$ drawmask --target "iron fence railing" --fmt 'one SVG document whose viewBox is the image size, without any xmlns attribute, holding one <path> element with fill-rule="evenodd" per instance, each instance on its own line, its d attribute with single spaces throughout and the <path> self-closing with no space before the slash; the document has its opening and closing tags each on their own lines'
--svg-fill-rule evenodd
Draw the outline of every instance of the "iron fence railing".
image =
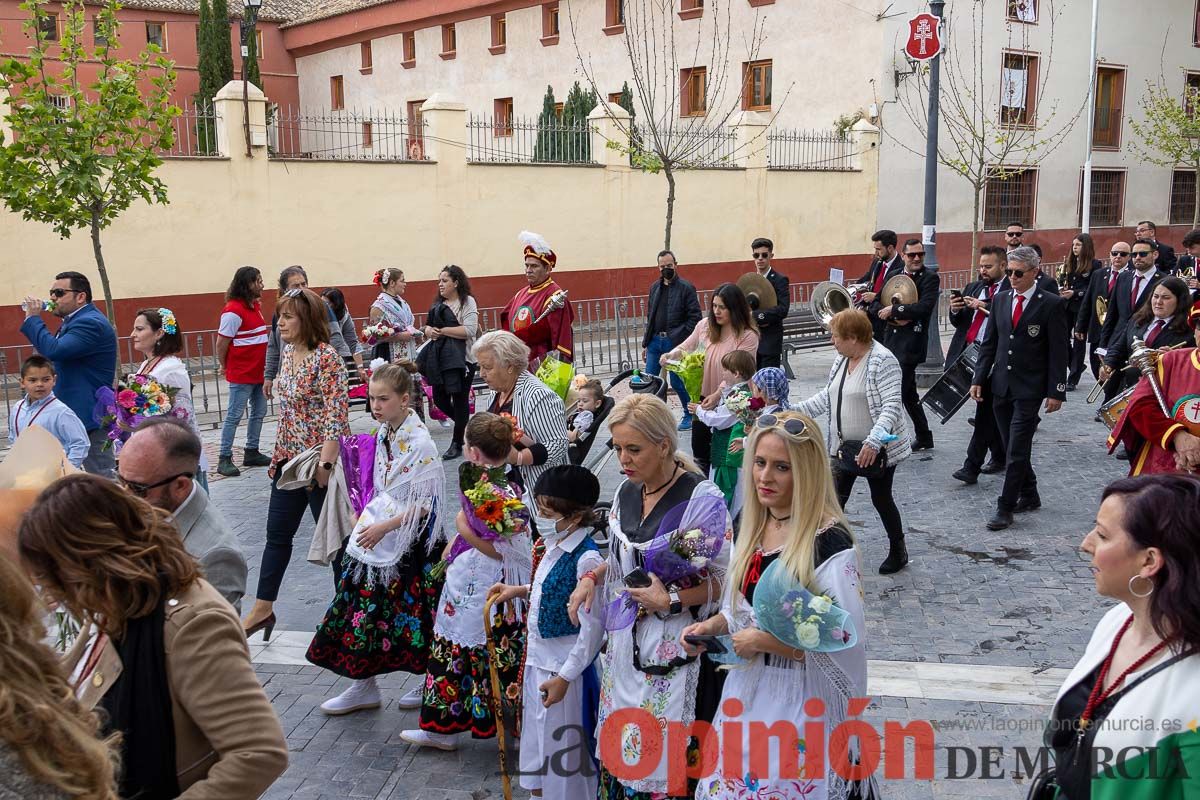
<svg viewBox="0 0 1200 800">
<path fill-rule="evenodd" d="M 388 110 L 323 110 L 315 112 L 293 107 L 272 106 L 268 116 L 268 155 L 274 159 L 304 159 L 400 162 L 405 161 L 425 161 L 425 123 Z"/>
<path fill-rule="evenodd" d="M 708 126 L 697 123 L 651 131 L 644 126 L 634 126 L 630 134 L 636 148 L 652 152 L 659 150 L 670 155 L 676 169 L 737 168 L 738 145 L 736 128 Z M 659 142 L 653 141 L 656 134 Z"/>
<path fill-rule="evenodd" d="M 591 164 L 593 160 L 591 144 L 591 127 L 585 122 L 564 122 L 560 120 L 525 119 L 501 116 L 490 117 L 470 115 L 467 122 L 468 144 L 467 161 L 478 163 Z"/>
<path fill-rule="evenodd" d="M 590 376 L 606 377 L 642 363 L 641 342 L 647 323 L 647 298 L 643 296 L 626 296 L 575 301 L 574 347 L 576 368 Z M 198 422 L 202 429 L 215 429 L 220 425 L 228 404 L 228 385 L 217 371 L 217 333 L 214 329 L 185 333 L 182 357 L 187 365 L 193 382 L 192 394 Z M 35 351 L 30 344 L 0 347 L 0 403 L 3 407 L 4 436 L 0 441 L 0 446 L 7 442 L 7 425 L 14 404 L 20 401 L 19 374 L 21 362 Z M 941 272 L 942 295 L 939 310 L 940 328 L 948 329 L 949 289 L 962 289 L 971 279 L 970 270 Z M 142 360 L 128 337 L 120 337 L 118 351 L 122 374 L 134 372 Z M 792 310 L 806 308 L 817 282 L 791 283 L 790 298 Z M 498 329 L 501 307 L 480 309 L 481 331 Z M 708 308 L 713 290 L 704 290 L 699 292 L 701 308 Z M 416 314 L 416 326 L 424 325 L 424 314 Z M 367 323 L 365 317 L 354 321 L 359 330 Z M 272 401 L 268 414 L 272 417 L 276 410 Z M 859 276 L 846 275 L 847 283 Z M 1053 275 L 1053 265 L 1047 265 L 1049 274 Z"/>
<path fill-rule="evenodd" d="M 215 105 L 209 101 L 198 105 L 192 101 L 185 99 L 181 108 L 181 114 L 172 120 L 175 136 L 175 142 L 169 150 L 160 151 L 160 155 L 172 157 L 210 157 L 219 155 L 217 143 L 217 130 L 220 118 Z"/>
<path fill-rule="evenodd" d="M 781 129 L 771 129 L 767 135 L 768 168 L 776 170 L 827 171 L 855 171 L 854 159 L 856 142 L 838 131 L 820 131 Z"/>
</svg>

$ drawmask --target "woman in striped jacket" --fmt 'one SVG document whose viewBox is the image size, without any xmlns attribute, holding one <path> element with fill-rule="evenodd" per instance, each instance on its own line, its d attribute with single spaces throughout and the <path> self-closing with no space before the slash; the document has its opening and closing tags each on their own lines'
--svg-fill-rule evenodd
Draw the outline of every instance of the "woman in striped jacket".
<svg viewBox="0 0 1200 800">
<path fill-rule="evenodd" d="M 862 441 L 856 460 L 857 468 L 866 469 L 875 464 L 881 450 L 886 452 L 886 468 L 880 474 L 867 477 L 873 504 L 879 514 L 889 539 L 889 553 L 879 569 L 880 574 L 893 574 L 908 564 L 903 525 L 892 491 L 896 465 L 911 454 L 911 441 L 907 430 L 901 396 L 901 368 L 895 356 L 886 348 L 873 340 L 873 332 L 869 318 L 861 310 L 847 309 L 835 315 L 830 324 L 833 344 L 840 356 L 831 369 L 827 386 L 793 408 L 823 422 L 828 449 L 833 461 L 835 484 L 843 508 L 851 493 L 858 473 L 838 468 L 837 455 L 843 442 Z"/>
</svg>

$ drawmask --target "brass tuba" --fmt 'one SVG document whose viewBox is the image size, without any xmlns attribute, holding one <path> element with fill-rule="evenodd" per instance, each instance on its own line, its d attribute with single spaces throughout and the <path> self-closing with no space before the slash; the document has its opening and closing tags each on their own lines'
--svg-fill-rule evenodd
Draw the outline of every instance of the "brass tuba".
<svg viewBox="0 0 1200 800">
<path fill-rule="evenodd" d="M 852 296 L 846 288 L 836 283 L 827 281 L 819 284 L 814 288 L 809 305 L 812 315 L 822 326 L 826 331 L 830 330 L 830 321 L 834 315 L 853 306 Z"/>
<path fill-rule="evenodd" d="M 1094 309 L 1097 320 L 1100 325 L 1104 325 L 1108 311 L 1108 299 L 1101 297 L 1097 297 L 1094 305 Z"/>
</svg>

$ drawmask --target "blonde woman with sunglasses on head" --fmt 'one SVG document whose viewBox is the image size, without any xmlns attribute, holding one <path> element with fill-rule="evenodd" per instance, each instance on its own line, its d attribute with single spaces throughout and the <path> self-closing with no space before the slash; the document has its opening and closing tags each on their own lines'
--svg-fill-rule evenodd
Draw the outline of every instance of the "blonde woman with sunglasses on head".
<svg viewBox="0 0 1200 800">
<path fill-rule="evenodd" d="M 730 731 L 743 732 L 742 763 L 719 763 L 715 772 L 701 780 L 695 798 L 745 799 L 768 796 L 782 800 L 817 800 L 870 797 L 869 783 L 848 781 L 836 774 L 827 741 L 825 775 L 804 775 L 805 750 L 815 752 L 820 745 L 800 743 L 808 721 L 821 721 L 826 737 L 847 717 L 851 699 L 867 694 L 865 621 L 858 553 L 833 485 L 824 438 L 811 418 L 792 411 L 761 415 L 747 442 L 748 464 L 743 473 L 745 503 L 739 533 L 734 545 L 721 613 L 683 629 L 680 642 L 690 654 L 718 648 L 709 637 L 715 637 L 728 652 L 715 658 L 739 665 L 729 671 L 714 728 L 721 737 Z M 785 641 L 766 630 L 754 595 L 769 587 L 795 587 L 781 599 L 790 602 L 803 586 L 803 602 L 796 611 L 811 620 L 810 611 L 838 621 L 836 626 L 821 624 L 820 642 L 809 642 L 796 626 L 797 641 Z M 755 774 L 757 748 L 748 738 L 752 726 L 745 723 L 790 724 L 798 735 L 790 742 L 791 731 L 772 750 L 768 774 Z M 816 698 L 823 702 L 824 715 L 808 716 L 805 705 Z M 741 711 L 728 718 L 738 726 L 724 725 L 731 700 L 739 700 Z M 779 753 L 795 754 L 795 760 L 780 759 Z M 773 628 L 785 640 L 793 633 Z"/>
</svg>

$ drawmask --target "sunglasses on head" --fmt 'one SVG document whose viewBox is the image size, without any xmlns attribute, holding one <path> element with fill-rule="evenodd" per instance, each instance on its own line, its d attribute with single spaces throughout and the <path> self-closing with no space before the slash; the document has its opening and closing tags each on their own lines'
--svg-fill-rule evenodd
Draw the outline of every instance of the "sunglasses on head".
<svg viewBox="0 0 1200 800">
<path fill-rule="evenodd" d="M 282 296 L 289 298 L 295 298 L 300 296 L 306 291 L 302 288 L 294 288 L 284 292 Z"/>
<path fill-rule="evenodd" d="M 152 484 L 146 484 L 130 481 L 118 475 L 117 479 L 120 484 L 131 493 L 140 498 L 145 499 L 149 491 L 166 485 L 181 477 L 194 478 L 194 473 L 190 472 L 181 472 Z"/>
<path fill-rule="evenodd" d="M 807 429 L 807 425 L 803 419 L 796 417 L 791 417 L 783 419 L 769 412 L 758 417 L 755 424 L 759 429 L 780 428 L 788 435 L 794 437 L 801 437 Z"/>
<path fill-rule="evenodd" d="M 1110 251 L 1110 255 L 1114 257 L 1127 257 L 1130 255 L 1130 251 L 1118 251 L 1114 250 Z"/>
</svg>

